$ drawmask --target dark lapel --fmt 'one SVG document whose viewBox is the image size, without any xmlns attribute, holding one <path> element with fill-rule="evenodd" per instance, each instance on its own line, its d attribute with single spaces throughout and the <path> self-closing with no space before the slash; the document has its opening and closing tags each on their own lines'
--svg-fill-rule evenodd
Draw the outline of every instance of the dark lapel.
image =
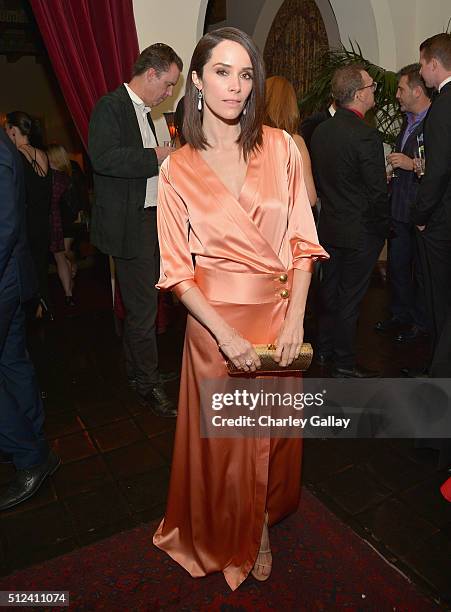
<svg viewBox="0 0 451 612">
<path fill-rule="evenodd" d="M 152 131 L 157 145 L 158 147 L 158 141 L 156 132 L 155 128 L 150 112 L 147 114 L 147 118 Z"/>
<path fill-rule="evenodd" d="M 130 127 L 130 132 L 128 135 L 128 140 L 134 144 L 143 146 L 143 143 L 141 133 L 136 115 L 135 109 L 132 101 L 124 85 L 119 87 L 118 92 L 120 98 L 124 105 L 125 114 L 127 119 L 127 123 Z"/>
<path fill-rule="evenodd" d="M 133 137 L 136 142 L 142 144 L 142 138 L 138 122 L 136 115 L 135 108 L 127 90 L 124 85 L 121 85 L 117 91 L 121 99 L 124 104 L 126 109 L 127 119 L 133 131 Z M 158 141 L 154 124 L 151 117 L 150 113 L 147 114 L 147 119 L 154 135 L 158 147 Z"/>
<path fill-rule="evenodd" d="M 431 101 L 431 105 L 425 119 L 423 131 L 424 129 L 425 137 L 428 132 L 427 128 L 429 119 L 430 119 L 432 113 L 431 112 L 433 108 L 436 101 L 440 98 L 445 95 L 449 95 L 451 92 L 451 82 L 449 82 L 441 89 L 440 93 L 436 90 L 433 95 Z"/>
</svg>

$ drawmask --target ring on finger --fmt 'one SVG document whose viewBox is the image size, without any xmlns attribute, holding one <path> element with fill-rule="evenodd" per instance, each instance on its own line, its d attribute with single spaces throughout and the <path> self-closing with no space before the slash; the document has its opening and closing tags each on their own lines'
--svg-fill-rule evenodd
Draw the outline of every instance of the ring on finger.
<svg viewBox="0 0 451 612">
<path fill-rule="evenodd" d="M 253 362 L 253 360 L 252 359 L 249 359 L 245 360 L 245 365 L 249 367 L 252 366 Z"/>
</svg>

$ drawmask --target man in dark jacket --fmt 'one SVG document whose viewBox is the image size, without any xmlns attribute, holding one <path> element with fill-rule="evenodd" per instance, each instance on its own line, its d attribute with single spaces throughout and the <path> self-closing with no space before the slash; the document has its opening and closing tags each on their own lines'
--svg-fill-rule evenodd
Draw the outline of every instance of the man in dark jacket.
<svg viewBox="0 0 451 612">
<path fill-rule="evenodd" d="M 405 331 L 401 331 L 396 337 L 397 342 L 410 342 L 424 335 L 427 329 L 425 308 L 424 285 L 419 262 L 415 238 L 415 228 L 411 220 L 411 209 L 416 200 L 419 184 L 419 179 L 416 173 L 415 162 L 423 143 L 423 125 L 430 106 L 430 91 L 419 74 L 420 64 L 412 64 L 401 69 L 398 75 L 398 87 L 396 95 L 402 111 L 406 113 L 406 118 L 396 142 L 395 151 L 386 158 L 394 169 L 395 175 L 390 182 L 390 193 L 393 236 L 389 238 L 388 251 L 388 276 L 391 289 L 390 318 L 378 322 L 374 328 L 378 331 L 385 331 L 397 328 L 402 325 L 410 326 Z"/>
<path fill-rule="evenodd" d="M 425 174 L 421 181 L 417 199 L 412 211 L 412 218 L 418 229 L 418 236 L 421 249 L 420 254 L 424 270 L 426 294 L 432 326 L 433 356 L 429 372 L 433 377 L 451 377 L 451 180 L 451 34 L 442 33 L 434 36 L 424 41 L 420 47 L 421 74 L 427 86 L 439 91 L 432 104 L 424 125 Z"/>
<path fill-rule="evenodd" d="M 332 376 L 361 378 L 375 376 L 376 372 L 357 365 L 354 345 L 360 305 L 369 284 L 371 274 L 388 232 L 389 215 L 383 146 L 378 132 L 363 121 L 365 113 L 374 106 L 374 92 L 377 85 L 362 66 L 351 65 L 336 70 L 332 82 L 332 93 L 338 108 L 334 117 L 320 124 L 312 136 L 312 155 L 318 189 L 322 205 L 319 226 L 319 240 L 330 255 L 330 259 L 322 265 L 323 275 L 320 286 L 321 307 L 319 321 L 317 352 L 320 363 L 333 362 Z"/>
<path fill-rule="evenodd" d="M 91 240 L 101 251 L 114 257 L 116 272 L 126 312 L 123 338 L 127 372 L 130 384 L 136 389 L 143 405 L 148 405 L 156 415 L 169 417 L 176 416 L 176 409 L 166 393 L 159 373 L 155 323 L 157 312 L 157 292 L 155 285 L 159 276 L 159 252 L 156 219 L 157 190 L 159 166 L 169 153 L 171 148 L 158 146 L 155 130 L 149 111 L 171 95 L 184 65 L 170 46 L 159 43 L 150 46 L 143 51 L 135 64 L 131 81 L 100 99 L 92 114 L 89 130 L 89 151 L 94 173 L 95 200 L 92 212 Z"/>
<path fill-rule="evenodd" d="M 16 148 L 0 128 L 0 450 L 10 457 L 16 468 L 16 476 L 8 488 L 0 497 L 0 510 L 6 510 L 28 499 L 34 495 L 46 478 L 60 466 L 60 459 L 51 451 L 43 433 L 44 412 L 34 369 L 27 352 L 25 337 L 25 318 L 23 304 L 35 294 L 37 287 L 33 264 L 26 239 L 25 216 L 25 198 L 22 162 Z"/>
</svg>

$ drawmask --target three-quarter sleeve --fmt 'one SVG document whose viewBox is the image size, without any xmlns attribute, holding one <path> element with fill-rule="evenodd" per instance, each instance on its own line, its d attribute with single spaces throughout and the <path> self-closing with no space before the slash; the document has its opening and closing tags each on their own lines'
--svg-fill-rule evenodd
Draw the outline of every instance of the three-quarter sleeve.
<svg viewBox="0 0 451 612">
<path fill-rule="evenodd" d="M 189 245 L 189 218 L 187 209 L 185 204 L 169 180 L 170 173 L 169 168 L 170 161 L 168 157 L 161 167 L 158 189 L 158 204 L 157 213 L 158 235 L 160 251 L 160 279 L 156 286 L 160 290 L 172 290 L 179 298 L 189 289 L 196 285 L 194 278 L 194 268 Z"/>
<path fill-rule="evenodd" d="M 327 259 L 330 255 L 319 245 L 317 233 L 303 175 L 302 160 L 300 153 L 294 141 L 288 134 L 284 133 L 288 148 L 288 161 L 287 172 L 289 196 L 288 223 L 288 235 L 292 256 L 292 268 L 312 272 L 316 259 Z"/>
</svg>

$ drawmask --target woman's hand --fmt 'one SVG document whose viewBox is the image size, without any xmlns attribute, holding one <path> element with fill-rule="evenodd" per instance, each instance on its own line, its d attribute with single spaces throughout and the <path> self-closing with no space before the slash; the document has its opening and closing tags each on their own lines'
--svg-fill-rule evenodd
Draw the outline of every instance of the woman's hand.
<svg viewBox="0 0 451 612">
<path fill-rule="evenodd" d="M 299 318 L 294 323 L 289 321 L 286 319 L 282 325 L 279 335 L 276 341 L 277 350 L 272 358 L 283 367 L 289 366 L 299 355 L 300 351 L 300 347 L 303 341 L 304 334 L 303 323 L 303 319 Z"/>
<path fill-rule="evenodd" d="M 237 368 L 245 372 L 253 372 L 261 366 L 260 360 L 251 343 L 240 335 L 236 330 L 230 329 L 218 339 L 218 346 L 225 356 L 232 361 Z"/>
</svg>

